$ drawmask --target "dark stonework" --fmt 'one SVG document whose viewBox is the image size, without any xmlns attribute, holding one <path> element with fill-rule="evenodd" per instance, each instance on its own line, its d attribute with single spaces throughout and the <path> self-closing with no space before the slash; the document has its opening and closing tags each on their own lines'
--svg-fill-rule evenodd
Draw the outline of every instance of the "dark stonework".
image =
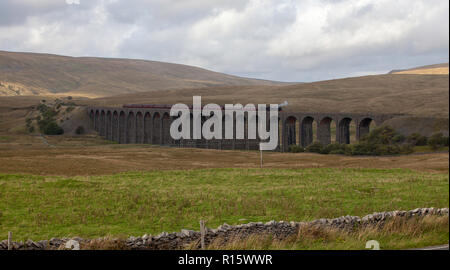
<svg viewBox="0 0 450 270">
<path fill-rule="evenodd" d="M 260 139 L 248 139 L 247 118 L 244 119 L 245 135 L 244 139 L 225 139 L 225 123 L 223 123 L 223 139 L 207 140 L 203 138 L 198 140 L 191 139 L 173 140 L 170 135 L 170 126 L 174 118 L 169 116 L 170 108 L 145 108 L 91 107 L 86 110 L 91 120 L 90 126 L 102 136 L 109 140 L 121 143 L 153 144 L 180 147 L 191 147 L 215 149 L 225 149 L 258 150 Z M 350 140 L 350 123 L 354 121 L 356 128 L 356 139 L 358 140 L 370 131 L 369 127 L 373 120 L 378 126 L 385 121 L 399 115 L 387 114 L 356 114 L 334 113 L 293 113 L 280 111 L 279 116 L 279 139 L 277 151 L 289 151 L 289 145 L 300 145 L 304 148 L 317 140 L 324 145 L 330 144 L 332 140 L 331 135 L 331 127 L 336 125 L 336 142 L 348 144 Z M 236 133 L 236 120 L 234 119 L 234 136 Z M 191 136 L 193 131 L 191 117 Z M 207 120 L 203 116 L 202 123 Z M 318 129 L 314 132 L 313 127 Z"/>
<path fill-rule="evenodd" d="M 319 143 L 320 141 L 323 145 L 327 145 L 331 143 L 331 123 L 333 119 L 329 117 L 325 117 L 317 124 L 317 128 L 318 132 L 317 133 Z"/>
<path fill-rule="evenodd" d="M 302 148 L 303 147 L 305 147 L 309 145 L 313 142 L 313 124 L 314 118 L 310 116 L 306 116 L 301 118 L 302 120 L 300 128 L 301 132 L 301 137 L 300 139 Z"/>
<path fill-rule="evenodd" d="M 117 111 L 115 111 L 113 112 L 112 125 L 112 140 L 116 142 L 119 142 L 119 116 Z"/>
<path fill-rule="evenodd" d="M 112 115 L 111 111 L 108 111 L 106 118 L 106 122 L 105 125 L 106 129 L 105 134 L 107 140 L 113 140 L 112 137 Z"/>
</svg>

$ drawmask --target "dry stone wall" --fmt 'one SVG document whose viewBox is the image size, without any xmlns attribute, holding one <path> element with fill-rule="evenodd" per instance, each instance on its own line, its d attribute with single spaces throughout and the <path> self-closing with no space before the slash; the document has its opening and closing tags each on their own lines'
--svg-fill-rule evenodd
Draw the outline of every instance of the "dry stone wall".
<svg viewBox="0 0 450 270">
<path fill-rule="evenodd" d="M 254 222 L 232 226 L 225 223 L 215 229 L 206 228 L 205 235 L 205 244 L 207 245 L 216 239 L 220 239 L 225 242 L 237 238 L 245 238 L 251 235 L 270 235 L 275 239 L 281 240 L 297 234 L 302 226 L 316 226 L 333 228 L 345 230 L 351 230 L 355 228 L 361 228 L 361 226 L 382 225 L 388 220 L 392 218 L 401 218 L 408 219 L 414 217 L 420 217 L 432 215 L 441 216 L 448 216 L 449 212 L 449 208 L 418 208 L 410 211 L 401 211 L 379 212 L 367 215 L 361 218 L 357 216 L 344 216 L 332 219 L 327 219 L 323 218 L 309 222 L 301 222 L 271 221 L 266 223 L 260 222 Z M 179 232 L 168 233 L 164 232 L 156 236 L 146 235 L 139 237 L 130 236 L 125 242 L 122 248 L 137 250 L 153 250 L 182 249 L 193 245 L 199 248 L 201 233 L 197 231 L 183 229 Z M 103 239 L 83 239 L 75 237 L 76 238 L 55 238 L 35 242 L 30 240 L 23 242 L 12 242 L 10 246 L 12 250 L 41 250 L 64 249 L 76 249 L 77 242 L 82 247 Z M 0 250 L 8 250 L 8 241 L 4 240 L 0 242 Z"/>
</svg>

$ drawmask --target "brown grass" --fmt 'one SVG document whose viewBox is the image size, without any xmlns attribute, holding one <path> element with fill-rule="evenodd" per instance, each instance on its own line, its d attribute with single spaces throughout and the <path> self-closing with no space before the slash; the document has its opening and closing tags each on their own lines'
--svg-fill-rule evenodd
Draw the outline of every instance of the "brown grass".
<svg viewBox="0 0 450 270">
<path fill-rule="evenodd" d="M 282 83 L 240 77 L 229 75 L 191 66 L 153 61 L 126 59 L 116 59 L 81 57 L 70 57 L 46 54 L 24 53 L 19 53 L 0 51 L 0 95 L 41 95 L 58 94 L 89 97 L 98 97 L 147 91 L 155 91 L 171 89 L 192 88 L 231 85 L 273 85 Z"/>
<path fill-rule="evenodd" d="M 310 226 L 301 227 L 298 234 L 281 240 L 275 239 L 270 235 L 256 235 L 254 234 L 244 238 L 238 236 L 228 239 L 215 238 L 207 247 L 208 249 L 239 250 L 294 249 L 365 249 L 365 243 L 370 239 L 377 239 L 385 249 L 400 249 L 420 246 L 421 240 L 426 246 L 427 241 L 436 244 L 442 244 L 442 236 L 448 235 L 449 220 L 448 216 L 428 216 L 421 218 L 413 218 L 409 219 L 401 218 L 393 218 L 384 224 L 374 225 L 355 229 L 351 231 L 328 227 Z M 189 249 L 195 249 L 199 246 L 194 243 L 186 248 Z"/>
<path fill-rule="evenodd" d="M 173 148 L 144 145 L 123 145 L 111 144 L 96 137 L 74 137 L 46 136 L 47 140 L 53 147 L 47 147 L 39 136 L 12 136 L 0 134 L 0 173 L 24 173 L 42 175 L 62 175 L 66 176 L 81 175 L 103 175 L 129 171 L 170 170 L 174 169 L 181 170 L 204 168 L 259 168 L 259 151 L 238 151 L 203 149 Z M 264 168 L 377 168 L 381 169 L 402 168 L 431 172 L 448 172 L 449 153 L 442 153 L 381 157 L 360 157 L 337 155 L 323 155 L 307 153 L 288 153 L 266 152 L 264 156 Z"/>
<path fill-rule="evenodd" d="M 202 101 L 204 105 L 211 102 L 219 104 L 234 103 L 240 103 L 245 104 L 249 103 L 258 104 L 280 103 L 286 100 L 290 103 L 284 111 L 366 113 L 364 112 L 381 113 L 402 113 L 407 115 L 441 117 L 448 118 L 449 109 L 449 75 L 386 75 L 366 76 L 283 86 L 233 86 L 195 89 L 173 90 L 161 92 L 131 94 L 109 97 L 93 100 L 87 103 L 99 105 L 121 106 L 125 103 L 142 103 L 159 104 L 192 103 L 192 96 L 197 95 L 202 96 Z"/>
</svg>

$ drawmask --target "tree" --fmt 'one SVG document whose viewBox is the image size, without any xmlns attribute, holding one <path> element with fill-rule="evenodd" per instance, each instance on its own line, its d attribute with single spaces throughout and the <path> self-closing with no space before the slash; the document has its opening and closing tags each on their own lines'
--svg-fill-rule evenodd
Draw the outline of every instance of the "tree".
<svg viewBox="0 0 450 270">
<path fill-rule="evenodd" d="M 47 124 L 43 129 L 44 134 L 49 135 L 62 135 L 64 132 L 64 130 L 58 125 L 54 122 L 51 122 Z"/>
<path fill-rule="evenodd" d="M 442 134 L 444 133 L 439 132 L 432 135 L 428 140 L 428 145 L 429 145 L 431 149 L 436 150 L 445 146 L 448 146 L 449 144 L 449 137 L 446 137 Z"/>
</svg>

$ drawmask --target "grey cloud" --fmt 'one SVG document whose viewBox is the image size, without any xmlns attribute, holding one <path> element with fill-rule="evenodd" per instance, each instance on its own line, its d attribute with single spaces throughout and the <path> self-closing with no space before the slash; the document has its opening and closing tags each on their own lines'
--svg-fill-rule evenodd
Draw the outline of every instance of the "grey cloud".
<svg viewBox="0 0 450 270">
<path fill-rule="evenodd" d="M 82 1 L 80 5 L 68 5 L 65 0 L 0 0 L 0 26 L 12 26 L 25 23 L 27 19 L 34 16 L 43 17 L 53 14 L 63 13 L 67 11 L 74 12 L 82 10 L 88 10 L 93 8 L 98 0 Z"/>
<path fill-rule="evenodd" d="M 236 0 L 220 0 L 216 1 L 204 0 L 186 0 L 182 1 L 174 0 L 156 0 L 152 1 L 144 0 L 130 0 L 128 1 L 120 1 L 114 2 L 108 5 L 107 9 L 114 19 L 124 23 L 132 23 L 154 21 L 158 23 L 160 27 L 171 25 L 180 25 L 187 22 L 193 22 L 216 12 L 227 9 L 234 9 L 239 10 L 245 7 L 248 1 Z"/>
<path fill-rule="evenodd" d="M 31 16 L 45 13 L 66 7 L 66 4 L 62 1 L 46 3 L 39 5 L 28 3 L 25 1 L 3 0 L 0 3 L 0 25 L 11 25 L 23 23 L 27 17 Z"/>
<path fill-rule="evenodd" d="M 397 68 L 403 68 L 448 61 L 449 35 L 449 3 L 445 0 L 388 1 L 384 0 L 371 1 L 331 0 L 312 1 L 238 0 L 89 0 L 80 0 L 80 5 L 67 5 L 64 0 L 1 0 L 0 5 L 0 50 L 44 52 L 78 56 L 91 56 L 137 58 L 195 65 L 236 75 L 287 81 L 309 81 L 382 72 Z"/>
</svg>

